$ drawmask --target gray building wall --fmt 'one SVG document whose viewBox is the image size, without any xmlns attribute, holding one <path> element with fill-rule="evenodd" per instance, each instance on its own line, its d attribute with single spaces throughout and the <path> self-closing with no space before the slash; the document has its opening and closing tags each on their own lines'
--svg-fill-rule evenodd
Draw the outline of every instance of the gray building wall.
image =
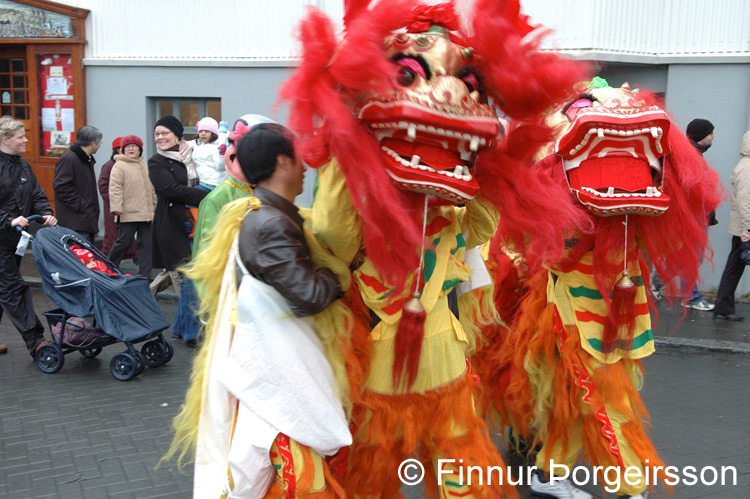
<svg viewBox="0 0 750 499">
<path fill-rule="evenodd" d="M 151 97 L 221 98 L 222 118 L 231 125 L 239 116 L 249 113 L 263 114 L 285 124 L 286 112 L 284 108 L 274 108 L 280 86 L 289 76 L 291 68 L 269 67 L 88 66 L 86 70 L 88 124 L 98 127 L 104 134 L 103 145 L 96 157 L 99 166 L 106 162 L 110 153 L 109 145 L 114 137 L 134 133 L 144 138 L 146 158 L 156 152 L 151 135 L 155 118 Z M 665 94 L 667 109 L 682 131 L 693 118 L 704 118 L 714 122 L 716 137 L 712 147 L 705 155 L 706 160 L 719 173 L 723 185 L 728 193 L 732 171 L 739 158 L 740 140 L 750 125 L 750 64 L 681 64 L 659 65 L 612 63 L 601 62 L 598 73 L 614 87 L 628 81 L 632 88 L 641 87 Z M 714 252 L 713 263 L 705 262 L 701 269 L 703 283 L 699 286 L 702 290 L 711 291 L 717 288 L 730 247 L 730 236 L 726 231 L 729 214 L 729 202 L 725 201 L 716 212 L 720 223 L 708 230 Z M 296 200 L 300 206 L 309 206 L 312 200 L 313 172 L 308 172 L 304 193 Z M 738 295 L 750 293 L 750 277 L 744 276 L 738 288 Z"/>
<path fill-rule="evenodd" d="M 220 98 L 222 119 L 232 125 L 236 119 L 245 114 L 251 113 L 265 115 L 283 124 L 286 119 L 286 110 L 282 107 L 274 108 L 280 86 L 289 76 L 291 68 L 277 67 L 210 67 L 140 66 L 101 66 L 86 67 L 87 109 L 88 124 L 99 128 L 104 136 L 101 150 L 95 155 L 98 169 L 108 160 L 111 153 L 111 141 L 116 137 L 134 133 L 144 140 L 144 155 L 146 159 L 156 152 L 152 135 L 155 113 L 152 99 L 156 97 L 195 98 Z M 313 174 L 309 172 L 306 180 L 305 193 L 298 198 L 298 205 L 309 206 L 312 200 Z"/>
<path fill-rule="evenodd" d="M 631 88 L 644 88 L 659 93 L 665 93 L 667 89 L 668 75 L 668 66 L 664 65 L 624 64 L 600 62 L 597 67 L 599 76 L 607 80 L 611 86 L 621 86 L 624 82 L 628 82 Z"/>
<path fill-rule="evenodd" d="M 715 126 L 715 138 L 712 146 L 704 156 L 709 164 L 720 174 L 722 184 L 728 192 L 730 188 L 731 174 L 740 157 L 739 153 L 742 136 L 750 127 L 750 64 L 676 64 L 669 67 L 666 105 L 683 129 L 694 118 L 709 119 Z M 705 289 L 717 288 L 731 245 L 731 237 L 726 230 L 729 218 L 730 204 L 727 199 L 717 210 L 719 224 L 709 229 L 710 240 L 714 251 L 714 266 L 703 264 L 701 271 Z M 750 292 L 750 277 L 745 273 L 738 287 L 738 296 Z"/>
<path fill-rule="evenodd" d="M 750 64 L 680 64 L 662 65 L 608 64 L 602 63 L 599 74 L 613 86 L 619 86 L 626 81 L 633 87 L 642 87 L 658 92 L 664 92 L 666 108 L 675 122 L 683 132 L 690 121 L 696 118 L 709 119 L 715 126 L 715 138 L 712 146 L 704 156 L 710 166 L 719 173 L 723 187 L 728 194 L 732 171 L 739 159 L 740 142 L 745 132 L 750 129 Z M 727 199 L 717 210 L 719 224 L 709 229 L 709 238 L 714 252 L 713 263 L 705 262 L 701 268 L 702 283 L 698 288 L 713 292 L 718 286 L 731 245 L 731 237 L 726 230 L 731 205 Z M 738 295 L 750 293 L 750 277 L 745 275 L 737 288 Z"/>
</svg>

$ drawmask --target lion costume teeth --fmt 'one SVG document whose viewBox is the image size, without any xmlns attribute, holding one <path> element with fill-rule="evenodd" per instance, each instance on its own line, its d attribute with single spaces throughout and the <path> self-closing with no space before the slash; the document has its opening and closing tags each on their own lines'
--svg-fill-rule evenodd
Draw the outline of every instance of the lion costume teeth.
<svg viewBox="0 0 750 499">
<path fill-rule="evenodd" d="M 659 216 L 668 210 L 671 198 L 662 191 L 664 171 L 663 158 L 671 152 L 669 140 L 670 121 L 664 110 L 657 106 L 646 104 L 626 83 L 620 88 L 601 87 L 587 90 L 557 112 L 549 121 L 561 129 L 559 137 L 553 144 L 551 153 L 560 158 L 570 187 L 579 202 L 597 216 L 608 216 L 632 214 L 651 216 Z"/>
</svg>

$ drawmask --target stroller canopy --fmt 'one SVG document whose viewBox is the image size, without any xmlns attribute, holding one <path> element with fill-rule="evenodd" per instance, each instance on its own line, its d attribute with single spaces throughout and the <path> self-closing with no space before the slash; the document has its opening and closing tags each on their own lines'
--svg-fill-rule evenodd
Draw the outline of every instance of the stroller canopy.
<svg viewBox="0 0 750 499">
<path fill-rule="evenodd" d="M 95 247 L 73 230 L 56 226 L 40 229 L 33 240 L 33 256 L 41 278 L 43 290 L 63 311 L 72 316 L 87 317 L 93 316 L 105 333 L 122 341 L 134 341 L 160 331 L 167 329 L 170 325 L 150 291 L 148 279 L 144 276 L 125 276 Z M 88 268 L 78 259 L 70 248 L 72 244 L 89 250 L 115 274 L 112 275 Z"/>
</svg>

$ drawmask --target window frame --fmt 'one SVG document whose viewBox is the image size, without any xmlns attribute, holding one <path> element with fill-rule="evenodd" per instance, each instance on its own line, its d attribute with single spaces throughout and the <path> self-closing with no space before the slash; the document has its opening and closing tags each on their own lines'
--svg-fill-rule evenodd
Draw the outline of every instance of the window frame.
<svg viewBox="0 0 750 499">
<path fill-rule="evenodd" d="M 209 102 L 214 102 L 218 104 L 218 109 L 221 110 L 221 97 L 169 97 L 161 96 L 159 97 L 151 97 L 153 114 L 153 124 L 167 114 L 171 114 L 179 119 L 183 125 L 184 129 L 183 135 L 197 137 L 197 131 L 195 125 L 185 125 L 185 121 L 179 112 L 182 105 L 193 105 L 198 104 L 198 114 L 200 118 L 210 115 L 208 110 Z M 162 103 L 172 102 L 172 109 L 171 113 L 161 113 Z M 217 122 L 221 122 L 221 116 L 212 116 Z"/>
</svg>

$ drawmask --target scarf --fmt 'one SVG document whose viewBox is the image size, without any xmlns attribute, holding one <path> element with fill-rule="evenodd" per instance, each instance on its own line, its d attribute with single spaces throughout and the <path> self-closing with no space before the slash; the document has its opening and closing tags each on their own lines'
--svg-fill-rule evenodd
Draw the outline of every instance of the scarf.
<svg viewBox="0 0 750 499">
<path fill-rule="evenodd" d="M 157 150 L 159 154 L 166 157 L 180 162 L 184 164 L 187 170 L 188 182 L 188 186 L 193 187 L 199 183 L 196 166 L 192 159 L 192 149 L 189 143 L 183 140 L 180 140 L 179 145 L 179 151 L 169 150 L 165 151 Z"/>
</svg>

